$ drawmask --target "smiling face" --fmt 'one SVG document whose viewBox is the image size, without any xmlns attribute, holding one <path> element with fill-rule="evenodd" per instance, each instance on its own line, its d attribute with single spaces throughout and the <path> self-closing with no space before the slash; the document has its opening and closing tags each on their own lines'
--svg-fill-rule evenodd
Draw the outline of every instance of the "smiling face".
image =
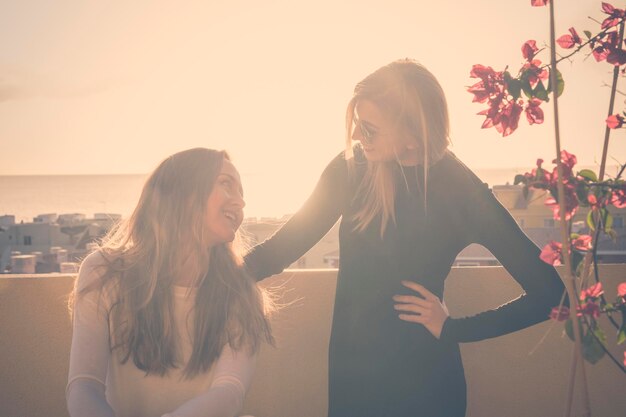
<svg viewBox="0 0 626 417">
<path fill-rule="evenodd" d="M 393 123 L 383 114 L 375 103 L 366 99 L 361 99 L 355 104 L 354 113 L 352 139 L 361 142 L 365 156 L 370 162 L 385 162 L 395 160 L 404 165 L 414 165 L 418 163 L 418 153 L 412 141 L 406 139 L 406 135 L 402 135 L 397 126 Z"/>
<path fill-rule="evenodd" d="M 208 246 L 213 246 L 218 244 L 232 241 L 235 237 L 236 232 L 243 220 L 243 209 L 245 205 L 243 198 L 243 191 L 239 174 L 237 170 L 234 166 L 228 159 L 224 159 L 221 170 L 217 177 L 207 201 L 205 223 L 204 237 Z"/>
</svg>

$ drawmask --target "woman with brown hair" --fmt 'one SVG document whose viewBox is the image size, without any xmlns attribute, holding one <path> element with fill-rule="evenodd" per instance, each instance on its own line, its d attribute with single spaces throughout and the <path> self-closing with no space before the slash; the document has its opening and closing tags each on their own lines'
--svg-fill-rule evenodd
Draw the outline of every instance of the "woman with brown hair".
<svg viewBox="0 0 626 417">
<path fill-rule="evenodd" d="M 274 235 L 254 248 L 245 258 L 246 268 L 259 279 L 278 273 L 305 253 L 341 218 L 339 233 L 340 257 L 329 354 L 329 417 L 458 417 L 466 415 L 466 386 L 458 343 L 486 339 L 515 331 L 547 319 L 551 308 L 559 304 L 564 288 L 554 268 L 539 259 L 539 250 L 481 181 L 447 149 L 449 144 L 448 112 L 444 93 L 436 78 L 422 65 L 407 59 L 393 62 L 379 69 L 357 84 L 346 112 L 346 149 L 327 166 L 311 196 L 300 210 Z M 471 317 L 450 318 L 443 300 L 444 281 L 458 253 L 470 243 L 479 243 L 490 250 L 526 292 L 511 302 Z"/>
<path fill-rule="evenodd" d="M 132 216 L 109 234 L 99 250 L 88 256 L 82 264 L 73 294 L 73 335 L 70 359 L 69 379 L 66 391 L 68 408 L 71 416 L 152 417 L 235 416 L 240 410 L 254 370 L 255 358 L 261 343 L 272 339 L 260 290 L 242 268 L 241 258 L 233 246 L 243 215 L 244 200 L 239 174 L 225 152 L 196 148 L 174 154 L 162 162 L 148 178 Z"/>
</svg>

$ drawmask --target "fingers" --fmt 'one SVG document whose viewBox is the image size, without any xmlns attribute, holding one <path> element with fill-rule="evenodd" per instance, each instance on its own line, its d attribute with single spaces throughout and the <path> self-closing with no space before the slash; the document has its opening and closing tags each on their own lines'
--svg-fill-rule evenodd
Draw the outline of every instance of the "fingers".
<svg viewBox="0 0 626 417">
<path fill-rule="evenodd" d="M 428 307 L 432 305 L 432 301 L 426 300 L 422 298 L 414 296 L 404 295 L 397 295 L 393 297 L 393 300 L 398 303 L 408 303 L 418 305 L 424 307 Z"/>
<path fill-rule="evenodd" d="M 437 300 L 438 302 L 439 298 L 423 286 L 415 282 L 411 281 L 404 280 L 400 282 L 402 283 L 402 285 L 412 290 L 417 292 L 423 296 L 426 300 L 430 300 L 432 301 Z"/>
<path fill-rule="evenodd" d="M 413 304 L 395 304 L 394 307 L 396 310 L 401 311 L 413 313 L 424 316 L 429 315 L 431 308 L 427 307 L 418 306 Z"/>
<path fill-rule="evenodd" d="M 428 320 L 422 316 L 409 314 L 399 314 L 398 318 L 404 321 L 416 323 L 421 324 L 426 324 Z"/>
</svg>

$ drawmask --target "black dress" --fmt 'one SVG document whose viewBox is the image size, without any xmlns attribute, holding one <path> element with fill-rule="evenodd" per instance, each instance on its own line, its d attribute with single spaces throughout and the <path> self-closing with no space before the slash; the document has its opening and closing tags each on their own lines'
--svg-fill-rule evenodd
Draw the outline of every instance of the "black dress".
<svg viewBox="0 0 626 417">
<path fill-rule="evenodd" d="M 379 222 L 374 221 L 365 232 L 355 232 L 352 219 L 361 197 L 356 194 L 367 164 L 358 145 L 355 149 L 355 170 L 349 173 L 343 154 L 338 155 L 325 169 L 313 193 L 301 209 L 269 239 L 253 248 L 245 259 L 248 270 L 259 279 L 279 273 L 308 250 L 342 217 L 339 231 L 340 259 L 329 352 L 329 417 L 460 417 L 466 414 L 466 386 L 458 343 L 482 340 L 518 330 L 547 319 L 551 308 L 560 302 L 564 287 L 555 269 L 539 259 L 539 249 L 519 228 L 515 221 L 483 183 L 450 152 L 429 169 L 426 207 L 424 203 L 422 168 L 396 166 L 396 223 L 391 222 L 381 239 Z M 479 243 L 491 251 L 525 291 L 524 295 L 500 307 L 471 317 L 448 318 L 438 340 L 421 325 L 400 320 L 392 299 L 393 295 L 411 293 L 399 281 L 416 280 L 441 299 L 445 280 L 458 253 L 470 243 Z"/>
</svg>

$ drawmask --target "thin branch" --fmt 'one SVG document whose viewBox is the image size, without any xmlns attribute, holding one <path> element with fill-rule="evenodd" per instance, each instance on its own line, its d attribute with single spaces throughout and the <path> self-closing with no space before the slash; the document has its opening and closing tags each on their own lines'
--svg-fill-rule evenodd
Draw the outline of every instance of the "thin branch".
<svg viewBox="0 0 626 417">
<path fill-rule="evenodd" d="M 553 63 L 544 65 L 539 68 L 547 68 L 559 63 L 564 60 L 569 58 L 582 50 L 583 48 L 591 43 L 596 41 L 605 35 L 609 32 L 611 32 L 614 26 L 606 28 L 601 31 L 600 32 L 583 43 L 582 43 L 573 51 L 570 54 L 562 56 Z M 624 21 L 626 20 L 626 16 L 620 19 L 618 24 L 623 25 Z"/>
</svg>

